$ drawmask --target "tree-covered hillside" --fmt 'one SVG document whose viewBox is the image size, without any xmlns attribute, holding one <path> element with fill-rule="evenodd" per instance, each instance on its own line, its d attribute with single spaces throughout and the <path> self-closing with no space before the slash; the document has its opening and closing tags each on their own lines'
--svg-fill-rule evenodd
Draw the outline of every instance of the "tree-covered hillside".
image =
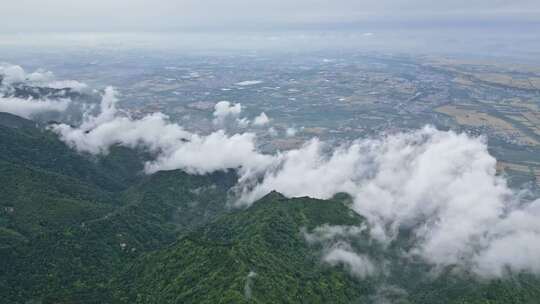
<svg viewBox="0 0 540 304">
<path fill-rule="evenodd" d="M 179 170 L 163 171 L 148 175 L 142 173 L 146 152 L 113 146 L 109 154 L 97 157 L 78 153 L 66 145 L 43 126 L 10 114 L 0 113 L 0 303 L 461 303 L 540 303 L 540 280 L 534 275 L 522 273 L 495 280 L 480 279 L 471 273 L 451 267 L 437 269 L 421 260 L 402 255 L 411 237 L 406 231 L 401 231 L 398 238 L 389 244 L 382 244 L 371 238 L 367 221 L 349 208 L 347 195 L 336 195 L 333 199 L 287 198 L 276 192 L 271 192 L 248 208 L 231 208 L 231 187 L 237 183 L 236 172 L 218 172 L 206 175 L 191 175 Z"/>
<path fill-rule="evenodd" d="M 189 175 L 180 171 L 160 172 L 150 176 L 143 175 L 142 168 L 144 154 L 116 146 L 107 156 L 98 159 L 76 153 L 60 141 L 55 135 L 27 120 L 3 112 L 0 127 L 0 241 L 0 266 L 0 292 L 7 303 L 24 303 L 31 299 L 38 301 L 67 303 L 90 302 L 97 303 L 110 302 L 112 293 L 108 284 L 117 268 L 143 252 L 160 248 L 172 242 L 180 235 L 213 219 L 227 210 L 226 205 L 227 190 L 235 183 L 235 173 L 219 173 L 203 176 Z"/>
<path fill-rule="evenodd" d="M 347 239 L 355 253 L 369 256 L 376 269 L 366 276 L 353 270 L 354 264 L 341 263 L 335 264 L 324 263 L 324 256 L 332 246 L 339 245 L 337 234 L 324 240 L 324 235 L 320 235 L 323 241 L 313 243 L 313 232 L 322 227 L 343 229 L 347 227 L 364 227 L 365 221 L 360 215 L 353 213 L 339 200 L 318 200 L 305 197 L 288 199 L 274 191 L 258 201 L 250 208 L 224 215 L 212 223 L 184 236 L 167 248 L 147 254 L 137 259 L 117 281 L 120 299 L 133 303 L 423 303 L 427 304 L 440 303 L 537 303 L 540 298 L 540 280 L 532 275 L 521 274 L 501 280 L 481 280 L 468 273 L 456 273 L 448 268 L 435 276 L 432 267 L 422 263 L 401 258 L 401 249 L 395 245 L 386 247 L 370 239 L 368 230 L 363 231 Z"/>
<path fill-rule="evenodd" d="M 126 298 L 136 303 L 350 303 L 366 297 L 374 288 L 373 280 L 354 277 L 342 269 L 320 264 L 322 249 L 306 242 L 303 231 L 309 231 L 321 225 L 340 225 L 359 226 L 364 222 L 360 216 L 350 213 L 347 207 L 337 201 L 324 201 L 307 198 L 287 199 L 277 193 L 271 193 L 246 210 L 239 211 L 223 216 L 214 222 L 180 238 L 176 243 L 165 249 L 139 258 L 122 278 L 120 283 L 130 283 L 132 289 L 127 288 Z M 363 235 L 363 241 L 368 244 L 367 235 Z"/>
</svg>

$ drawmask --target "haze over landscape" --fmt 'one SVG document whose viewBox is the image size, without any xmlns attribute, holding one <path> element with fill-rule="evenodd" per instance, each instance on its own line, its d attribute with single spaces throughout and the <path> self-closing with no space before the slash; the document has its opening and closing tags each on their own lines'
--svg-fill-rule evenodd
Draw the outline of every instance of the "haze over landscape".
<svg viewBox="0 0 540 304">
<path fill-rule="evenodd" d="M 302 0 L 298 1 L 122 1 L 23 0 L 4 4 L 0 33 L 0 295 L 5 303 L 537 303 L 540 296 L 540 33 L 540 4 L 536 1 L 349 1 Z"/>
</svg>

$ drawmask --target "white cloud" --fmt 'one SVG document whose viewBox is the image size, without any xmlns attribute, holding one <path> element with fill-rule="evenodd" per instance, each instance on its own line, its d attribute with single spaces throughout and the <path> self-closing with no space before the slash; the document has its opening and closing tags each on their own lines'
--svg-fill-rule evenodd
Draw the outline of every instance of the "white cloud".
<svg viewBox="0 0 540 304">
<path fill-rule="evenodd" d="M 35 115 L 43 113 L 52 112 L 62 112 L 66 110 L 70 102 L 70 99 L 56 100 L 42 100 L 26 99 L 7 97 L 0 97 L 0 112 L 6 112 L 26 118 L 31 118 Z"/>
<path fill-rule="evenodd" d="M 275 128 L 271 127 L 268 130 L 268 134 L 273 137 L 277 137 L 278 136 L 278 132 Z"/>
<path fill-rule="evenodd" d="M 297 134 L 297 130 L 294 128 L 291 127 L 286 129 L 286 136 L 289 137 L 293 137 Z"/>
<path fill-rule="evenodd" d="M 39 69 L 31 73 L 26 73 L 22 67 L 5 63 L 0 65 L 0 78 L 3 78 L 2 85 L 6 85 L 10 86 L 19 83 L 24 83 L 33 86 L 38 86 L 59 89 L 69 88 L 75 91 L 80 92 L 84 90 L 88 87 L 86 84 L 73 80 L 57 80 L 52 72 Z"/>
<path fill-rule="evenodd" d="M 68 88 L 73 90 L 77 92 L 81 92 L 89 87 L 84 83 L 79 82 L 74 80 L 59 80 L 61 81 L 56 80 L 42 84 L 46 86 L 46 87 L 58 89 L 63 89 Z"/>
<path fill-rule="evenodd" d="M 236 134 L 231 136 L 226 135 L 224 131 L 220 130 L 205 136 L 191 135 L 188 142 L 177 144 L 172 150 L 162 154 L 153 162 L 147 163 L 146 168 L 146 172 L 155 172 L 161 170 L 168 170 L 180 168 L 188 172 L 202 174 L 219 170 L 234 169 L 242 169 L 241 172 L 245 170 L 252 172 L 259 172 L 268 166 L 272 161 L 272 156 L 261 154 L 257 151 L 255 144 L 255 135 L 251 133 Z"/>
<path fill-rule="evenodd" d="M 250 86 L 263 83 L 263 81 L 257 80 L 247 80 L 249 81 L 244 81 L 236 83 L 235 84 L 235 85 L 240 86 Z"/>
<path fill-rule="evenodd" d="M 31 73 L 26 73 L 22 67 L 6 63 L 0 63 L 0 77 L 1 81 L 0 88 L 0 111 L 7 112 L 27 118 L 31 118 L 38 114 L 53 112 L 65 112 L 71 102 L 70 98 L 63 98 L 47 96 L 43 96 L 39 98 L 30 98 L 26 99 L 13 96 L 16 89 L 21 86 L 27 86 L 30 91 L 35 87 L 58 88 L 71 88 L 79 91 L 87 87 L 85 84 L 73 80 L 61 81 L 55 80 L 53 73 L 39 69 Z"/>
<path fill-rule="evenodd" d="M 374 265 L 368 257 L 364 255 L 358 254 L 346 246 L 339 246 L 334 248 L 333 248 L 327 253 L 322 257 L 323 261 L 333 266 L 342 265 L 352 274 L 361 278 L 364 278 L 375 273 L 376 269 Z"/>
<path fill-rule="evenodd" d="M 367 226 L 363 224 L 359 226 L 344 226 L 340 225 L 334 226 L 325 224 L 318 227 L 309 232 L 304 228 L 300 229 L 306 241 L 310 244 L 320 244 L 324 247 L 323 252 L 322 261 L 333 266 L 340 265 L 344 265 L 346 269 L 354 275 L 363 278 L 375 272 L 375 267 L 371 260 L 365 255 L 354 252 L 348 240 L 360 237 L 363 233 L 367 231 Z"/>
<path fill-rule="evenodd" d="M 189 137 L 190 133 L 186 131 L 176 124 L 171 124 L 167 121 L 167 117 L 160 113 L 149 115 L 139 120 L 133 120 L 129 117 L 120 115 L 116 107 L 117 98 L 114 89 L 109 87 L 105 91 L 100 106 L 100 111 L 99 115 L 95 116 L 85 113 L 83 122 L 80 127 L 74 127 L 64 124 L 55 125 L 51 128 L 59 134 L 62 139 L 77 150 L 83 152 L 87 152 L 95 154 L 100 153 L 107 153 L 110 146 L 119 144 L 131 147 L 143 146 L 147 148 L 151 151 L 158 151 L 164 149 L 169 149 L 174 146 L 176 142 Z"/>
<path fill-rule="evenodd" d="M 157 154 L 157 158 L 153 161 L 146 163 L 145 168 L 146 172 L 150 173 L 162 170 L 182 169 L 188 172 L 202 174 L 220 170 L 239 169 L 246 174 L 261 170 L 271 163 L 273 157 L 258 153 L 255 144 L 255 135 L 251 133 L 236 134 L 230 136 L 221 130 L 205 136 L 190 133 L 177 124 L 168 121 L 168 117 L 160 113 L 155 113 L 136 120 L 119 113 L 116 107 L 117 100 L 115 90 L 109 87 L 105 91 L 100 106 L 101 112 L 96 116 L 88 114 L 84 116 L 84 121 L 79 128 L 63 124 L 56 125 L 51 128 L 59 134 L 62 139 L 77 150 L 94 154 L 107 153 L 109 148 L 113 145 L 121 145 L 129 147 L 142 147 Z"/>
<path fill-rule="evenodd" d="M 300 196 L 309 196 L 319 198 L 329 198 L 338 192 L 342 192 L 351 191 L 357 187 L 351 179 L 356 173 L 356 169 L 354 163 L 360 159 L 359 148 L 357 145 L 350 148 L 350 151 L 343 148 L 335 150 L 332 156 L 326 157 L 322 151 L 324 144 L 316 139 L 314 139 L 309 142 L 299 149 L 291 150 L 283 153 L 276 156 L 275 165 L 275 170 L 267 171 L 262 182 L 243 196 L 240 201 L 242 203 L 248 203 L 256 200 L 272 190 L 277 190 L 285 195 L 293 197 Z"/>
<path fill-rule="evenodd" d="M 15 65 L 9 65 L 3 64 L 5 65 L 0 65 L 0 75 L 3 79 L 2 84 L 5 84 L 10 85 L 16 83 L 24 82 L 26 78 L 26 76 L 25 72 L 22 68 L 22 67 Z"/>
<path fill-rule="evenodd" d="M 246 118 L 237 118 L 236 121 L 239 127 L 242 128 L 247 128 L 249 126 L 250 122 L 250 120 Z"/>
<path fill-rule="evenodd" d="M 308 196 L 325 199 L 339 192 L 349 193 L 354 199 L 353 209 L 369 219 L 372 235 L 384 242 L 389 242 L 396 237 L 398 229 L 402 227 L 412 228 L 417 241 L 409 253 L 423 257 L 427 262 L 443 266 L 457 264 L 476 270 L 480 275 L 500 275 L 506 267 L 514 271 L 526 270 L 538 272 L 540 268 L 534 257 L 540 256 L 540 246 L 531 245 L 531 241 L 540 242 L 540 214 L 535 202 L 532 206 L 519 201 L 518 196 L 508 188 L 504 179 L 496 175 L 496 160 L 488 153 L 487 146 L 482 138 L 473 138 L 466 135 L 440 131 L 429 127 L 415 132 L 398 134 L 377 139 L 360 140 L 343 146 L 331 149 L 316 139 L 297 150 L 292 150 L 276 156 L 274 165 L 268 170 L 260 183 L 244 192 L 239 204 L 248 203 L 257 199 L 273 189 L 291 197 Z M 519 254 L 503 248 L 511 242 L 522 250 Z"/>
<path fill-rule="evenodd" d="M 49 82 L 54 80 L 54 75 L 52 72 L 39 69 L 36 71 L 29 74 L 26 74 L 23 69 L 19 67 L 23 74 L 22 80 L 28 80 L 29 82 L 38 83 L 44 83 Z"/>
<path fill-rule="evenodd" d="M 483 249 L 474 257 L 473 264 L 476 272 L 488 277 L 499 277 L 504 275 L 508 270 L 517 271 L 531 271 L 535 273 L 540 273 L 540 259 L 538 259 L 540 252 L 540 200 L 537 200 L 520 209 L 516 209 L 510 212 L 506 217 L 489 228 L 487 236 L 483 241 Z"/>
<path fill-rule="evenodd" d="M 213 115 L 215 117 L 214 122 L 216 124 L 223 124 L 228 117 L 236 117 L 241 114 L 242 108 L 241 103 L 237 103 L 233 104 L 228 101 L 220 101 L 214 106 L 214 110 Z"/>
<path fill-rule="evenodd" d="M 342 238 L 357 237 L 363 232 L 367 230 L 367 226 L 363 225 L 357 226 L 352 226 L 332 225 L 324 224 L 324 225 L 317 227 L 310 233 L 304 230 L 303 231 L 304 237 L 308 243 L 323 243 L 331 241 L 337 238 Z"/>
<path fill-rule="evenodd" d="M 254 118 L 253 125 L 258 126 L 262 126 L 268 124 L 270 121 L 269 117 L 263 112 L 260 115 Z"/>
<path fill-rule="evenodd" d="M 246 277 L 246 281 L 244 287 L 244 297 L 247 299 L 251 299 L 252 297 L 252 287 L 254 279 L 257 275 L 257 273 L 253 271 L 250 271 Z"/>
</svg>

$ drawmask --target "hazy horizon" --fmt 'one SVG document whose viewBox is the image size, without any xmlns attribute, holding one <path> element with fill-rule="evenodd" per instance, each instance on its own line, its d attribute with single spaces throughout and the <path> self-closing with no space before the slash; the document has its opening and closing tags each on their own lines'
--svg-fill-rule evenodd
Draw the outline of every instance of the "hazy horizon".
<svg viewBox="0 0 540 304">
<path fill-rule="evenodd" d="M 196 30 L 217 31 L 229 30 L 234 31 L 289 30 L 324 29 L 334 28 L 347 29 L 362 27 L 383 28 L 424 27 L 517 27 L 523 30 L 523 26 L 540 23 L 540 8 L 537 1 L 531 0 L 505 1 L 498 0 L 452 1 L 439 1 L 415 0 L 411 1 L 395 0 L 364 1 L 338 0 L 331 1 L 323 0 L 273 1 L 266 0 L 252 1 L 242 0 L 220 1 L 216 0 L 198 1 L 189 0 L 177 1 L 170 0 L 152 1 L 147 0 L 85 1 L 51 0 L 44 6 L 42 1 L 34 0 L 23 0 L 4 4 L 3 25 L 0 31 L 13 33 L 22 32 L 134 32 L 149 31 L 158 32 Z"/>
<path fill-rule="evenodd" d="M 407 1 L 396 0 L 366 1 L 340 0 L 336 1 L 304 0 L 291 2 L 266 0 L 254 2 L 242 0 L 226 1 L 179 1 L 165 0 L 154 2 L 146 0 L 126 1 L 75 1 L 58 0 L 48 1 L 46 5 L 36 0 L 23 0 L 4 4 L 4 12 L 0 28 L 0 40 L 4 53 L 10 49 L 23 50 L 33 48 L 113 49 L 134 48 L 201 51 L 249 50 L 286 51 L 349 50 L 395 52 L 418 54 L 506 57 L 522 60 L 537 61 L 540 48 L 540 7 L 536 1 L 466 1 L 436 2 L 423 0 Z"/>
</svg>

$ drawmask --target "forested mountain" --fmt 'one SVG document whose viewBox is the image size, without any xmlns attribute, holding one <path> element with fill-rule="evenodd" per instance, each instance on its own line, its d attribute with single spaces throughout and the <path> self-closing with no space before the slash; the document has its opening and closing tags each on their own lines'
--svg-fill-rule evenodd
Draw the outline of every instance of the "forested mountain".
<svg viewBox="0 0 540 304">
<path fill-rule="evenodd" d="M 421 261 L 405 259 L 400 255 L 410 236 L 404 230 L 393 243 L 384 245 L 371 238 L 367 221 L 349 208 L 346 195 L 338 195 L 329 201 L 306 198 L 287 198 L 273 191 L 247 208 L 232 208 L 229 199 L 237 178 L 233 171 L 194 176 L 179 170 L 161 171 L 148 176 L 142 173 L 145 152 L 116 146 L 105 157 L 80 154 L 68 147 L 43 125 L 9 114 L 0 112 L 0 303 L 540 303 L 540 280 L 531 274 L 518 274 L 504 279 L 486 280 L 448 268 L 434 273 L 434 268 Z"/>
<path fill-rule="evenodd" d="M 189 175 L 180 171 L 160 172 L 150 176 L 141 175 L 142 161 L 136 152 L 120 147 L 114 149 L 105 157 L 97 159 L 78 154 L 65 145 L 52 133 L 27 120 L 2 112 L 0 127 L 0 177 L 2 185 L 0 192 L 0 237 L 2 241 L 0 249 L 2 268 L 0 285 L 5 303 L 23 303 L 30 299 L 42 300 L 46 302 L 72 302 L 88 301 L 96 303 L 111 301 L 111 291 L 108 287 L 108 282 L 115 270 L 143 252 L 160 248 L 173 242 L 176 236 L 213 219 L 226 210 L 225 205 L 226 191 L 236 181 L 233 173 L 220 173 L 204 176 Z"/>
</svg>

